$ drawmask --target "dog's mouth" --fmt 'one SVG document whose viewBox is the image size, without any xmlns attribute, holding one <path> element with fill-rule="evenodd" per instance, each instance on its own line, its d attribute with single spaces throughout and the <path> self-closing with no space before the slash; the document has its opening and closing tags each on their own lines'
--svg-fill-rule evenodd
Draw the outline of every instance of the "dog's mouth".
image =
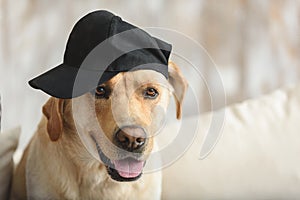
<svg viewBox="0 0 300 200">
<path fill-rule="evenodd" d="M 139 161 L 133 158 L 125 158 L 125 159 L 113 161 L 113 162 L 115 169 L 121 177 L 129 179 L 135 178 L 141 175 L 142 173 L 143 168 L 144 164 L 144 161 Z"/>
<path fill-rule="evenodd" d="M 127 182 L 134 181 L 140 178 L 142 175 L 143 168 L 145 164 L 145 161 L 141 161 L 135 158 L 131 157 L 127 157 L 123 159 L 115 160 L 110 160 L 102 151 L 99 145 L 95 139 L 96 138 L 92 137 L 96 145 L 97 151 L 100 158 L 106 167 L 108 173 L 113 180 L 121 182 Z"/>
</svg>

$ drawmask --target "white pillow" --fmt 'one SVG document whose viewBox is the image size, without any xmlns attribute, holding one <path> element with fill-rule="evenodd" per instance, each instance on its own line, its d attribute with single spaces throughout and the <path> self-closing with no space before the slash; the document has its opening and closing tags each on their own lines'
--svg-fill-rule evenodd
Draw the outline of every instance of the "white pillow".
<svg viewBox="0 0 300 200">
<path fill-rule="evenodd" d="M 18 145 L 19 136 L 21 131 L 19 127 L 14 129 L 0 133 L 0 199 L 8 199 L 10 191 L 11 182 L 13 173 L 13 155 Z"/>
<path fill-rule="evenodd" d="M 190 122 L 200 120 L 198 134 L 190 149 L 178 160 L 172 165 L 163 171 L 163 199 L 210 199 L 296 199 L 300 198 L 300 85 L 298 86 L 276 91 L 269 95 L 256 99 L 246 101 L 240 104 L 234 105 L 226 108 L 226 118 L 224 123 L 223 132 L 221 137 L 210 155 L 203 160 L 199 160 L 200 154 L 200 150 L 211 121 L 213 114 L 222 112 L 211 113 L 198 117 L 194 117 L 187 119 Z M 171 132 L 175 132 L 175 125 L 165 128 Z"/>
</svg>

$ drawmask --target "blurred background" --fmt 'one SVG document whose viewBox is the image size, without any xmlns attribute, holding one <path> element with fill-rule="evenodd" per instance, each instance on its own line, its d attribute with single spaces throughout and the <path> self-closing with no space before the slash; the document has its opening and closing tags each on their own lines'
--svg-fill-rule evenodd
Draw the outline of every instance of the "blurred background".
<svg viewBox="0 0 300 200">
<path fill-rule="evenodd" d="M 300 79 L 300 0 L 228 0 L 224 1 L 216 0 L 151 0 L 146 1 L 134 0 L 87 0 L 83 1 L 71 0 L 0 0 L 0 91 L 2 102 L 2 129 L 8 129 L 18 125 L 22 125 L 22 144 L 26 143 L 35 130 L 42 115 L 41 108 L 48 96 L 29 87 L 28 81 L 39 74 L 61 63 L 68 36 L 75 22 L 88 12 L 99 9 L 106 9 L 120 16 L 125 20 L 141 27 L 160 27 L 175 30 L 193 39 L 205 48 L 215 63 L 223 81 L 227 99 L 226 104 L 232 104 L 249 98 L 253 98 L 289 84 L 296 84 Z M 218 75 L 213 72 L 208 56 L 201 57 L 191 48 L 188 53 L 201 59 L 201 66 L 197 66 L 207 81 L 213 84 Z M 198 104 L 202 113 L 211 110 L 210 97 L 202 86 L 197 88 Z M 190 105 L 183 115 L 187 116 L 194 114 L 194 105 Z M 181 64 L 182 71 L 188 76 L 190 70 Z M 218 109 L 225 105 L 221 104 L 214 105 L 213 109 Z M 188 96 L 186 102 L 190 101 Z"/>
</svg>

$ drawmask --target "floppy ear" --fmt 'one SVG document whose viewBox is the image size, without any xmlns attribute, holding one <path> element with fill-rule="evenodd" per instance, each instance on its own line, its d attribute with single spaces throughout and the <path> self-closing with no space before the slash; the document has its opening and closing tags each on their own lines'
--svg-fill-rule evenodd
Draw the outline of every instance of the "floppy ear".
<svg viewBox="0 0 300 200">
<path fill-rule="evenodd" d="M 63 127 L 62 115 L 63 99 L 59 99 L 57 98 L 51 97 L 46 103 L 43 107 L 43 110 L 42 108 L 43 113 L 46 117 L 48 121 L 47 122 L 47 131 L 51 140 L 53 141 L 57 141 L 60 137 L 62 133 Z"/>
<path fill-rule="evenodd" d="M 185 94 L 187 87 L 187 83 L 180 70 L 178 66 L 174 63 L 170 61 L 168 65 L 169 66 L 168 70 L 169 76 L 169 81 L 172 86 L 174 89 L 173 94 L 176 104 L 176 115 L 177 119 L 179 119 L 181 118 L 182 108 L 182 104 Z"/>
</svg>

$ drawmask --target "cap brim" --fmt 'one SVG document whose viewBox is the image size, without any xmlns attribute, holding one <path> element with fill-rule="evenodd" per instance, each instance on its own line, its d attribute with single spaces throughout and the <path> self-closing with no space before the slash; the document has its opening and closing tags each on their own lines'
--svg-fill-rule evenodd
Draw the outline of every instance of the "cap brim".
<svg viewBox="0 0 300 200">
<path fill-rule="evenodd" d="M 48 71 L 29 81 L 29 85 L 35 89 L 39 89 L 52 96 L 58 98 L 68 99 L 80 96 L 96 88 L 99 83 L 100 76 L 101 78 L 101 83 L 106 81 L 113 77 L 116 73 L 104 73 L 100 71 L 80 70 L 77 68 L 69 66 L 65 64 L 62 64 Z"/>
</svg>

